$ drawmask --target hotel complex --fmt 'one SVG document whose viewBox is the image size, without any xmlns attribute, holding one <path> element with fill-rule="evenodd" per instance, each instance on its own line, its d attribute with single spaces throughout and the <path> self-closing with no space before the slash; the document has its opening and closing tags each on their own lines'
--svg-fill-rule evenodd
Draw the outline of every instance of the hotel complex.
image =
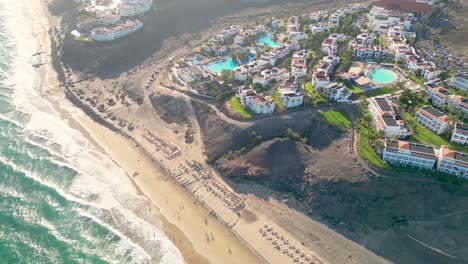
<svg viewBox="0 0 468 264">
<path fill-rule="evenodd" d="M 434 148 L 432 146 L 403 141 L 391 140 L 385 140 L 385 146 L 383 150 L 383 160 L 388 162 L 392 164 L 409 166 L 424 169 L 431 169 L 433 168 L 437 158 Z"/>
<path fill-rule="evenodd" d="M 448 173 L 460 177 L 464 178 L 468 178 L 468 154 L 456 151 L 451 151 L 447 146 L 442 146 L 440 150 L 437 169 L 442 172 Z"/>
<path fill-rule="evenodd" d="M 418 109 L 415 116 L 416 121 L 437 134 L 441 134 L 446 132 L 450 126 L 450 120 L 448 116 L 444 113 L 438 110 L 431 106 L 425 106 Z"/>
<path fill-rule="evenodd" d="M 112 1 L 105 1 L 95 5 L 91 5 L 84 10 L 87 12 L 93 14 L 96 18 L 85 17 L 79 20 L 77 24 L 77 29 L 73 34 L 76 36 L 90 36 L 95 41 L 103 42 L 108 41 L 112 41 L 129 35 L 137 31 L 143 27 L 143 21 L 128 18 L 141 15 L 151 10 L 152 0 L 122 0 L 118 1 L 114 0 Z"/>
<path fill-rule="evenodd" d="M 451 139 L 451 143 L 452 142 L 464 145 L 468 145 L 468 125 L 463 123 L 464 122 L 457 122 L 454 127 Z"/>
<path fill-rule="evenodd" d="M 142 28 L 143 23 L 137 20 L 127 20 L 119 23 L 111 27 L 101 27 L 93 29 L 91 33 L 92 38 L 96 41 L 110 41 L 126 36 L 135 32 Z"/>
<path fill-rule="evenodd" d="M 406 127 L 403 120 L 399 120 L 396 118 L 396 114 L 393 108 L 389 99 L 385 97 L 374 97 L 369 99 L 369 111 L 373 117 L 373 121 L 375 126 L 377 130 L 381 130 L 385 132 L 385 136 L 388 138 L 396 137 L 400 138 L 404 138 L 410 135 L 410 133 Z"/>
</svg>

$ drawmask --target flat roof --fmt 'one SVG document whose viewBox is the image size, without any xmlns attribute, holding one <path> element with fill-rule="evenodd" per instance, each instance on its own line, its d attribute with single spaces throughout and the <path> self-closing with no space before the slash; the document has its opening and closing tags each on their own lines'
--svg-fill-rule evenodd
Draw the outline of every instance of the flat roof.
<svg viewBox="0 0 468 264">
<path fill-rule="evenodd" d="M 463 123 L 459 122 L 456 124 L 456 128 L 459 129 L 466 131 L 468 131 L 468 124 Z"/>
<path fill-rule="evenodd" d="M 377 103 L 383 112 L 384 111 L 393 111 L 393 109 L 385 98 L 379 97 L 375 98 L 374 98 Z"/>
<path fill-rule="evenodd" d="M 421 109 L 426 111 L 432 115 L 438 118 L 441 117 L 446 116 L 446 114 L 431 106 L 423 106 L 425 107 L 421 107 Z"/>
<path fill-rule="evenodd" d="M 410 143 L 410 150 L 413 151 L 422 152 L 420 153 L 434 154 L 434 148 L 431 146 L 419 144 L 414 143 Z"/>
<path fill-rule="evenodd" d="M 396 126 L 398 125 L 395 119 L 391 114 L 386 113 L 381 116 L 383 120 L 387 125 L 388 126 Z"/>
<path fill-rule="evenodd" d="M 468 162 L 468 154 L 466 153 L 459 152 L 455 152 L 455 159 L 458 160 L 465 161 L 463 162 Z"/>
<path fill-rule="evenodd" d="M 412 151 L 428 154 L 433 155 L 435 155 L 435 152 L 433 146 L 421 144 L 410 142 L 387 139 L 385 144 L 389 147 L 399 149 L 406 149 Z"/>
</svg>

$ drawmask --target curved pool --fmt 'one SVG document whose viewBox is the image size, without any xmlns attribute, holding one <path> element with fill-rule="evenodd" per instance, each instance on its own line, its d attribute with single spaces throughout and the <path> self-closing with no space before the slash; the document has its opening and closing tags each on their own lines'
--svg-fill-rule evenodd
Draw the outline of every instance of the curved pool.
<svg viewBox="0 0 468 264">
<path fill-rule="evenodd" d="M 224 70 L 233 70 L 238 66 L 238 62 L 235 60 L 230 56 L 226 56 L 224 59 L 217 60 L 208 64 L 207 67 L 211 70 L 218 73 L 223 71 Z"/>
<path fill-rule="evenodd" d="M 395 81 L 398 77 L 398 76 L 394 71 L 386 69 L 380 68 L 376 68 L 371 71 L 370 78 L 371 79 L 376 82 L 381 83 L 389 83 Z"/>
<path fill-rule="evenodd" d="M 265 44 L 271 48 L 279 46 L 279 43 L 277 41 L 273 40 L 271 35 L 272 34 L 268 33 L 264 35 L 257 39 L 257 44 L 261 46 L 265 45 Z"/>
</svg>

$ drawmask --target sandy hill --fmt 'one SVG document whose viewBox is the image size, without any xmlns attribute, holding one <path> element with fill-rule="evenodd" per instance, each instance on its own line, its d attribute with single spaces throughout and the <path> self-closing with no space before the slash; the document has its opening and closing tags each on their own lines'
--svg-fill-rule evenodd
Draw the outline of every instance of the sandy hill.
<svg viewBox="0 0 468 264">
<path fill-rule="evenodd" d="M 267 182 L 273 185 L 282 186 L 296 182 L 302 181 L 305 171 L 305 167 L 309 160 L 309 151 L 304 145 L 287 139 L 280 139 L 278 138 L 273 140 L 263 143 L 246 154 L 239 157 L 238 159 L 230 160 L 223 158 L 216 162 L 219 169 L 228 177 L 236 177 L 240 176 L 248 179 L 257 180 L 263 182 Z"/>
</svg>

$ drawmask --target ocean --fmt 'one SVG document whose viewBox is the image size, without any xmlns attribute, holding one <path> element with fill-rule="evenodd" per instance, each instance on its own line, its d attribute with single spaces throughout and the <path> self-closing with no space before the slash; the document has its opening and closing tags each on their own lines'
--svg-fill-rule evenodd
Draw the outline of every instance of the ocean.
<svg viewBox="0 0 468 264">
<path fill-rule="evenodd" d="M 47 93 L 47 84 L 41 85 L 39 72 L 31 66 L 37 60 L 32 56 L 38 49 L 33 32 L 39 26 L 27 10 L 29 0 L 0 0 L 0 263 L 183 263 L 183 259 L 173 244 L 163 235 L 158 218 L 158 210 L 145 198 L 136 194 L 128 177 L 124 171 L 77 130 L 71 126 L 43 95 Z"/>
</svg>

